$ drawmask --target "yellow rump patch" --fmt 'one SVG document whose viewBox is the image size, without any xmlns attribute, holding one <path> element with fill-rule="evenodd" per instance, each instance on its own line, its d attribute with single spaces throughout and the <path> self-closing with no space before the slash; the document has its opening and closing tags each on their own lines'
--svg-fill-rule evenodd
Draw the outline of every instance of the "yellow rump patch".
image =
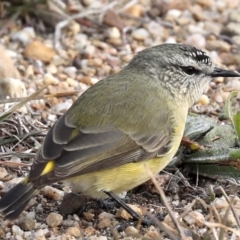
<svg viewBox="0 0 240 240">
<path fill-rule="evenodd" d="M 55 162 L 53 161 L 49 161 L 42 172 L 42 174 L 40 175 L 42 175 L 46 174 L 50 172 L 54 169 L 55 165 Z"/>
</svg>

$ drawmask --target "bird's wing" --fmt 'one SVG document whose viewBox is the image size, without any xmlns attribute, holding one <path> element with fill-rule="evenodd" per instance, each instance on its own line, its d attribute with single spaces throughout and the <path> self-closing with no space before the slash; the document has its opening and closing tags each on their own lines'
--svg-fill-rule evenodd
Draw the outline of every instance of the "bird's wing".
<svg viewBox="0 0 240 240">
<path fill-rule="evenodd" d="M 42 185 L 62 180 L 74 176 L 112 168 L 125 164 L 149 159 L 158 155 L 161 155 L 168 151 L 168 147 L 170 142 L 170 137 L 172 129 L 167 129 L 163 125 L 162 131 L 149 135 L 142 133 L 127 133 L 122 130 L 110 126 L 100 127 L 83 127 L 80 129 L 66 124 L 65 114 L 63 115 L 55 125 L 51 129 L 48 133 L 42 146 L 32 166 L 30 173 L 30 179 L 33 181 L 41 182 L 40 185 Z M 54 170 L 45 169 L 47 164 L 52 160 L 54 163 Z M 166 124 L 168 120 L 166 115 Z"/>
</svg>

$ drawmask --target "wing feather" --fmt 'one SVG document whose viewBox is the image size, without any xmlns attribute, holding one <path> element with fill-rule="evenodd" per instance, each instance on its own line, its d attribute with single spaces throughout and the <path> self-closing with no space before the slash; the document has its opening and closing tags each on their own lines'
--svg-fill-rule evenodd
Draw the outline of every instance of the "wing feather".
<svg viewBox="0 0 240 240">
<path fill-rule="evenodd" d="M 164 131 L 154 133 L 149 135 L 142 133 L 128 133 L 122 130 L 112 126 L 81 128 L 67 126 L 64 114 L 60 119 L 48 133 L 42 146 L 35 160 L 30 173 L 30 178 L 35 182 L 36 186 L 41 186 L 69 178 L 74 176 L 112 168 L 125 164 L 149 159 L 167 152 L 169 148 L 171 129 L 164 129 Z M 43 169 L 49 161 L 54 161 L 54 170 L 46 174 L 42 175 Z"/>
</svg>

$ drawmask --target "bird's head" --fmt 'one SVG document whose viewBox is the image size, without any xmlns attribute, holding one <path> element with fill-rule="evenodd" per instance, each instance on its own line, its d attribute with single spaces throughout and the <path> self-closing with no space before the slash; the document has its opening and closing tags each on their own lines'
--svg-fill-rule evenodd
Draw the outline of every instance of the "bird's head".
<svg viewBox="0 0 240 240">
<path fill-rule="evenodd" d="M 183 98 L 187 100 L 190 106 L 197 100 L 198 100 L 206 88 L 207 84 L 215 77 L 240 77 L 240 74 L 236 72 L 222 69 L 215 67 L 210 58 L 205 52 L 189 45 L 179 44 L 161 44 L 144 50 L 140 52 L 135 56 L 129 66 L 137 66 L 139 72 L 146 73 L 149 77 L 149 81 L 157 81 L 177 100 Z"/>
</svg>

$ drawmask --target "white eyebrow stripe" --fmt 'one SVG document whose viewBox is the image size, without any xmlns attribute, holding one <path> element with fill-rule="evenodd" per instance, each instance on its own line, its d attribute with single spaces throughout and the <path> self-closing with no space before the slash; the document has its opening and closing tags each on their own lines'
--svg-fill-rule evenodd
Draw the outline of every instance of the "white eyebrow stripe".
<svg viewBox="0 0 240 240">
<path fill-rule="evenodd" d="M 192 47 L 188 49 L 188 51 L 185 50 L 185 55 L 191 58 L 195 58 L 195 60 L 201 63 L 212 65 L 212 62 L 210 58 L 205 51 L 203 51 L 200 49 L 193 47 Z"/>
</svg>

